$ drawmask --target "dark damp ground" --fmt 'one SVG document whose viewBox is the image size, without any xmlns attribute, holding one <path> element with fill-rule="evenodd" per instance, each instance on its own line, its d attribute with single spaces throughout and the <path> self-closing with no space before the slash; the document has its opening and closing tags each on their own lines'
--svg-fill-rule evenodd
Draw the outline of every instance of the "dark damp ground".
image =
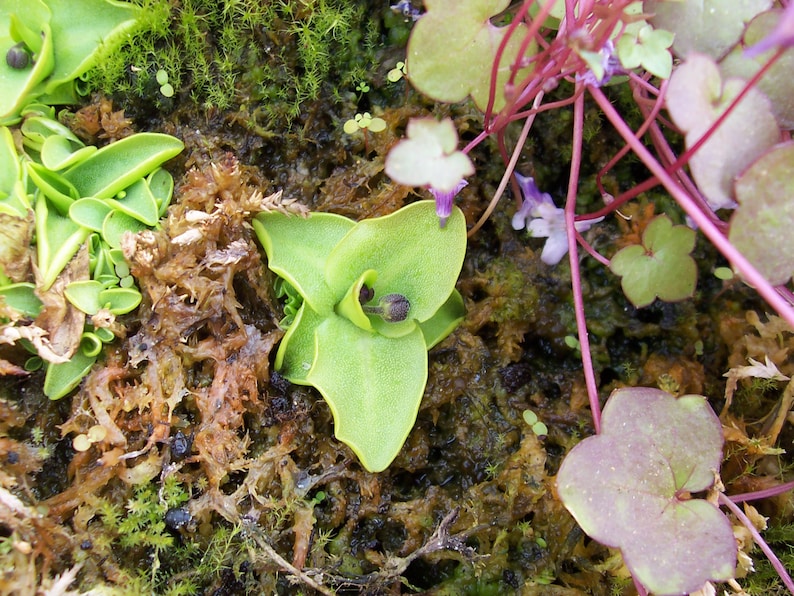
<svg viewBox="0 0 794 596">
<path fill-rule="evenodd" d="M 120 594 L 305 594 L 319 592 L 347 594 L 631 594 L 634 590 L 614 554 L 584 536 L 554 494 L 554 476 L 568 449 L 593 432 L 579 353 L 565 338 L 576 335 L 568 264 L 549 267 L 540 261 L 543 239 L 532 240 L 509 226 L 514 204 L 507 196 L 486 225 L 471 239 L 458 287 L 466 302 L 467 318 L 453 334 L 430 352 L 430 378 L 415 427 L 393 465 L 380 475 L 364 472 L 349 449 L 334 439 L 331 412 L 316 391 L 284 382 L 271 368 L 281 314 L 263 258 L 248 222 L 252 194 L 278 192 L 315 210 L 332 211 L 357 219 L 387 214 L 426 194 L 394 185 L 383 172 L 383 159 L 412 116 L 452 116 L 464 140 L 478 133 L 482 117 L 468 104 L 438 106 L 385 75 L 402 58 L 408 25 L 380 3 L 292 2 L 293 12 L 239 1 L 237 18 L 194 1 L 175 11 L 172 25 L 153 32 L 146 65 L 132 47 L 119 52 L 120 78 L 96 72 L 96 92 L 69 122 L 78 131 L 97 120 L 96 143 L 123 127 L 174 134 L 187 144 L 183 155 L 168 164 L 178 186 L 163 229 L 140 243 L 131 267 L 145 300 L 125 321 L 128 339 L 118 342 L 72 396 L 53 403 L 41 395 L 41 376 L 2 382 L 0 406 L 0 455 L 4 486 L 31 509 L 0 516 L 1 592 L 19 594 L 80 564 L 76 585 L 83 591 L 105 584 Z M 701 238 L 695 254 L 699 267 L 698 291 L 693 300 L 634 309 L 622 294 L 619 279 L 589 257 L 583 257 L 584 293 L 600 396 L 622 386 L 656 386 L 676 394 L 701 393 L 721 411 L 727 369 L 776 351 L 782 372 L 792 374 L 785 353 L 793 337 L 773 327 L 753 292 L 738 282 L 719 282 L 712 270 L 725 264 Z M 739 429 L 728 443 L 722 477 L 730 493 L 766 486 L 791 466 L 790 455 L 764 457 L 751 449 L 751 440 L 780 397 L 784 384 L 755 382 L 741 385 L 731 411 Z M 570 113 L 556 110 L 539 117 L 519 165 L 559 201 L 564 194 L 570 143 Z M 650 193 L 625 211 L 631 222 L 610 218 L 588 234 L 593 247 L 608 256 L 638 234 L 655 211 L 682 217 L 662 194 Z M 457 199 L 471 226 L 484 211 L 504 168 L 494 144 L 486 142 L 472 154 L 478 171 Z M 617 149 L 616 139 L 592 111 L 581 202 L 595 205 L 592 176 Z M 792 503 L 783 499 L 759 506 L 775 526 L 781 549 L 790 537 Z M 190 227 L 184 216 L 190 209 L 214 214 L 201 242 L 181 246 L 170 241 Z M 386 120 L 386 132 L 346 135 L 343 122 L 366 110 Z M 115 437 L 76 454 L 71 439 L 99 422 Z M 143 78 L 158 65 L 169 70 L 178 92 L 168 99 Z M 607 182 L 624 189 L 645 175 L 637 163 L 620 164 Z M 521 416 L 530 409 L 548 426 L 548 436 L 538 438 Z M 771 593 L 761 556 L 756 555 L 755 593 Z M 205 266 L 234 242 L 236 258 L 223 269 Z M 168 42 L 187 44 L 194 26 L 205 44 L 174 53 Z M 792 444 L 790 424 L 779 438 L 779 446 Z M 616 94 L 615 101 L 628 110 L 628 98 Z"/>
</svg>

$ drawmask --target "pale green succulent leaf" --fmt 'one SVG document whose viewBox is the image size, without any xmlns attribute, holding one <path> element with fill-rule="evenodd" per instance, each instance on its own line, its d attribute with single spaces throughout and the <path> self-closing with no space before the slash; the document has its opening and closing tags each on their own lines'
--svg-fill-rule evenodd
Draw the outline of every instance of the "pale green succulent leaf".
<svg viewBox="0 0 794 596">
<path fill-rule="evenodd" d="M 354 227 L 355 222 L 342 216 L 328 213 L 314 213 L 305 218 L 274 212 L 259 214 L 252 222 L 255 231 L 268 257 L 268 267 L 278 275 L 288 281 L 319 314 L 326 314 L 332 312 L 334 304 L 342 297 L 353 281 L 335 294 L 329 288 L 325 281 L 324 274 L 327 258 L 333 247 Z"/>
<path fill-rule="evenodd" d="M 367 471 L 376 472 L 384 470 L 398 454 L 415 422 L 427 378 L 427 364 L 426 345 L 421 331 L 417 326 L 412 333 L 395 340 L 361 329 L 343 317 L 330 317 L 321 323 L 316 329 L 316 357 L 306 380 L 320 391 L 331 409 L 334 418 L 336 438 L 351 447 Z M 344 362 L 344 370 L 340 371 L 340 362 Z"/>
</svg>

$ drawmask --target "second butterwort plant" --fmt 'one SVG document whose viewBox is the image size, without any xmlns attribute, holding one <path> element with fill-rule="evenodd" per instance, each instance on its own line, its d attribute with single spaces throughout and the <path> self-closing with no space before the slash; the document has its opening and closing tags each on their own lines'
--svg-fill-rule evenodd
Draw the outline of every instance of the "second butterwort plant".
<svg viewBox="0 0 794 596">
<path fill-rule="evenodd" d="M 290 286 L 284 291 L 291 299 L 290 322 L 277 353 L 275 366 L 290 382 L 317 387 L 331 408 L 337 438 L 351 447 L 367 470 L 377 472 L 384 470 L 397 455 L 415 422 L 427 379 L 427 350 L 446 337 L 464 317 L 463 300 L 454 287 L 461 269 L 466 248 L 466 224 L 461 210 L 453 208 L 444 227 L 439 227 L 433 201 L 419 201 L 387 216 L 357 222 L 331 213 L 314 213 L 305 218 L 275 212 L 259 214 L 252 224 L 268 256 L 268 267 Z"/>
</svg>

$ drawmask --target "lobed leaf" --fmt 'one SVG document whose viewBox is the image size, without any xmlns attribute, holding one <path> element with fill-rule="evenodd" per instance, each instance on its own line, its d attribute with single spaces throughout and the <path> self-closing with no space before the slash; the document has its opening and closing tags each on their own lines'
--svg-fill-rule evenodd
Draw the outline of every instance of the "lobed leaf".
<svg viewBox="0 0 794 596">
<path fill-rule="evenodd" d="M 694 293 L 697 277 L 697 268 L 694 260 L 690 255 L 695 243 L 695 234 L 693 230 L 683 225 L 674 226 L 667 215 L 659 215 L 650 222 L 643 233 L 642 244 L 627 246 L 614 255 L 610 263 L 610 269 L 616 274 L 622 277 L 622 287 L 625 294 L 635 307 L 643 307 L 652 303 L 657 297 L 665 301 L 676 301 L 690 297 Z"/>
<path fill-rule="evenodd" d="M 702 491 L 712 486 L 721 461 L 723 440 L 720 421 L 702 396 L 689 395 L 678 398 L 654 388 L 623 388 L 613 392 L 603 410 L 601 434 L 581 441 L 565 458 L 557 476 L 557 487 L 561 500 L 587 534 L 605 545 L 620 548 L 625 562 L 637 580 L 653 593 L 659 595 L 688 593 L 697 590 L 708 580 L 723 581 L 733 578 L 737 553 L 731 524 L 718 508 L 703 499 L 690 499 L 690 493 Z"/>
</svg>

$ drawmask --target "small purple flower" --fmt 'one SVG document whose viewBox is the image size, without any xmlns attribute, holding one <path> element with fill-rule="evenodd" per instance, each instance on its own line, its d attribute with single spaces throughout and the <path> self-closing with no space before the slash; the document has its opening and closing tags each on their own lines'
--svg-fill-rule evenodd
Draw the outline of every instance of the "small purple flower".
<svg viewBox="0 0 794 596">
<path fill-rule="evenodd" d="M 744 53 L 745 57 L 754 57 L 779 46 L 783 48 L 789 48 L 794 46 L 794 2 L 789 2 L 782 14 L 777 24 L 770 34 L 754 45 L 746 49 Z"/>
<path fill-rule="evenodd" d="M 512 225 L 515 230 L 526 228 L 532 237 L 547 237 L 540 259 L 548 265 L 556 265 L 565 255 L 568 251 L 567 235 L 564 210 L 557 207 L 548 193 L 541 193 L 537 187 L 532 177 L 525 177 L 515 172 L 524 200 L 522 206 L 513 217 Z M 601 221 L 603 217 L 574 223 L 576 230 L 580 232 L 587 231 L 592 225 Z"/>
<path fill-rule="evenodd" d="M 422 15 L 421 11 L 413 6 L 410 0 L 400 0 L 395 4 L 390 6 L 390 9 L 397 14 L 402 14 L 403 17 L 408 18 L 414 21 L 418 20 Z"/>
<path fill-rule="evenodd" d="M 450 215 L 452 210 L 453 200 L 460 190 L 469 184 L 462 178 L 452 190 L 447 192 L 439 191 L 431 187 L 427 188 L 435 198 L 436 206 L 436 212 L 440 220 L 440 227 L 444 227 L 447 219 Z"/>
<path fill-rule="evenodd" d="M 524 176 L 517 172 L 514 174 L 521 190 L 523 201 L 521 208 L 513 215 L 512 224 L 513 229 L 518 230 L 524 229 L 531 218 L 536 216 L 532 212 L 541 204 L 548 204 L 554 207 L 554 203 L 550 194 L 546 193 L 541 193 L 536 184 L 533 177 Z"/>
<path fill-rule="evenodd" d="M 597 56 L 600 56 L 600 72 L 595 72 L 592 68 L 587 70 L 584 74 L 577 74 L 576 79 L 588 85 L 595 87 L 600 87 L 608 83 L 612 77 L 627 72 L 622 67 L 619 59 L 616 55 L 613 40 L 607 40 L 599 51 Z"/>
</svg>

